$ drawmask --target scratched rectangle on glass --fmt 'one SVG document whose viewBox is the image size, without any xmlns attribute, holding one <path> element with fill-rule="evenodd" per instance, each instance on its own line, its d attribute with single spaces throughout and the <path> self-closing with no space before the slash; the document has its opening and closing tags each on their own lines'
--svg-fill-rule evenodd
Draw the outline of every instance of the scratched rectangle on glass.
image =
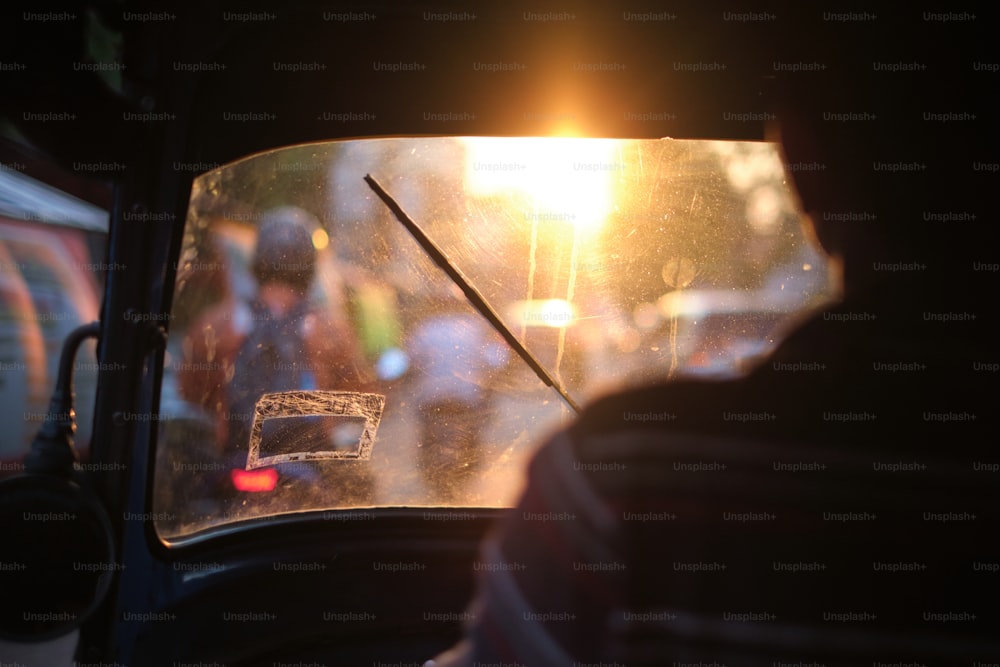
<svg viewBox="0 0 1000 667">
<path fill-rule="evenodd" d="M 385 403 L 384 395 L 354 392 L 320 391 L 291 391 L 262 394 L 255 407 L 246 470 L 288 462 L 345 459 L 369 461 Z M 300 422 L 301 428 L 290 427 L 270 429 L 276 440 L 283 441 L 297 434 L 301 439 L 298 451 L 268 455 L 272 448 L 265 446 L 265 422 L 271 420 L 285 420 Z M 350 443 L 337 442 L 338 433 L 343 433 L 343 428 L 331 427 L 325 434 L 329 449 L 317 448 L 317 438 L 303 437 L 310 429 L 315 433 L 317 427 L 363 420 L 363 427 L 356 442 Z M 340 420 L 323 419 L 329 417 L 345 418 Z"/>
</svg>

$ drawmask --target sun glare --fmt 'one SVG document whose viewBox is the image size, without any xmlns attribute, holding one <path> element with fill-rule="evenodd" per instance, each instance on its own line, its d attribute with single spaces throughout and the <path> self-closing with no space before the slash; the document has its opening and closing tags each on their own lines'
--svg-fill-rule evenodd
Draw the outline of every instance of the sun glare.
<svg viewBox="0 0 1000 667">
<path fill-rule="evenodd" d="M 509 309 L 509 314 L 513 320 L 524 326 L 535 327 L 565 328 L 571 326 L 577 318 L 576 309 L 571 303 L 563 299 L 547 299 L 543 300 L 525 300 L 514 302 Z"/>
<path fill-rule="evenodd" d="M 625 168 L 624 162 L 618 159 L 618 140 L 560 137 L 474 138 L 465 138 L 466 154 L 465 187 L 470 195 L 485 196 L 517 190 L 528 197 L 530 209 L 523 212 L 526 218 L 543 222 L 565 222 L 573 224 L 579 232 L 592 232 L 599 229 L 614 207 L 614 184 Z"/>
</svg>

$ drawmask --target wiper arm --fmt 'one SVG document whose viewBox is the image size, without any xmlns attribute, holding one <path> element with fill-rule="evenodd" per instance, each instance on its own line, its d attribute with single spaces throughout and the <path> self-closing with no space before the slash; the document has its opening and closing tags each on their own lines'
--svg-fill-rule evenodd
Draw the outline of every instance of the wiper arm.
<svg viewBox="0 0 1000 667">
<path fill-rule="evenodd" d="M 578 405 L 552 375 L 513 334 L 481 294 L 451 262 L 444 253 L 402 209 L 399 205 L 381 186 L 374 178 L 366 174 L 364 180 L 386 205 L 436 264 L 460 287 L 469 301 L 530 367 L 544 384 L 555 389 L 570 408 L 579 414 L 580 410 Z"/>
</svg>

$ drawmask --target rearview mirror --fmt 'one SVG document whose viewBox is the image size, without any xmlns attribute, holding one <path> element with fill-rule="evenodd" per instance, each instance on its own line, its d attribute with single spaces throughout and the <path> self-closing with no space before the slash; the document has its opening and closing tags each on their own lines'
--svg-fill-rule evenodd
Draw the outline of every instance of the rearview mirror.
<svg viewBox="0 0 1000 667">
<path fill-rule="evenodd" d="M 106 512 L 94 495 L 71 480 L 44 474 L 26 474 L 0 483 L 0 578 L 3 602 L 0 606 L 0 638 L 16 641 L 40 641 L 61 636 L 80 626 L 98 607 L 107 593 L 116 567 L 111 525 Z"/>
<path fill-rule="evenodd" d="M 36 642 L 64 636 L 80 626 L 99 606 L 110 588 L 116 567 L 112 525 L 104 507 L 93 493 L 76 481 L 75 462 L 79 459 L 72 443 L 75 430 L 72 382 L 73 360 L 82 340 L 99 335 L 99 324 L 93 323 L 76 328 L 66 339 L 62 352 L 56 386 L 45 423 L 39 432 L 26 459 L 26 473 L 0 482 L 0 589 L 3 593 L 0 609 L 0 638 L 21 642 Z"/>
</svg>

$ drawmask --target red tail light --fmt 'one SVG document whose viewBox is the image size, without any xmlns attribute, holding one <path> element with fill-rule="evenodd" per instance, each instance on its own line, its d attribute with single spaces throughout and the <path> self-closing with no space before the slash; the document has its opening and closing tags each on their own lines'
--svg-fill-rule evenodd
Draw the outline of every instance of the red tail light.
<svg viewBox="0 0 1000 667">
<path fill-rule="evenodd" d="M 231 477 L 234 486 L 238 491 L 253 492 L 266 492 L 271 491 L 275 488 L 278 478 L 278 474 L 276 470 L 272 468 L 263 468 L 265 469 L 246 471 L 248 470 L 236 469 L 231 470 Z"/>
</svg>

